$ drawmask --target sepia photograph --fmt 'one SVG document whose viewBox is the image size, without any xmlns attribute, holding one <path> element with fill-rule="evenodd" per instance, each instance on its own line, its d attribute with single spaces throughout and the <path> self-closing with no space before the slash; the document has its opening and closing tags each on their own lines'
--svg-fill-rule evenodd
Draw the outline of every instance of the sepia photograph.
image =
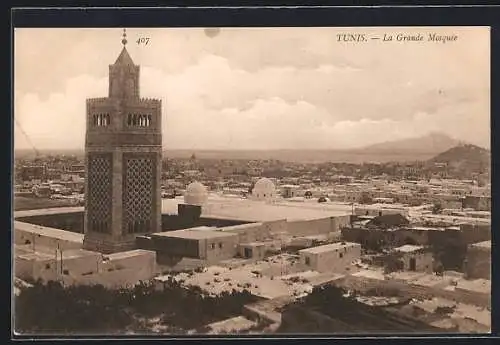
<svg viewBox="0 0 500 345">
<path fill-rule="evenodd" d="M 411 27 L 397 27 L 15 28 L 13 36 L 13 123 L 12 328 L 16 335 L 82 336 L 166 335 L 279 335 L 308 334 L 350 335 L 491 334 L 491 232 L 490 27 Z"/>
</svg>

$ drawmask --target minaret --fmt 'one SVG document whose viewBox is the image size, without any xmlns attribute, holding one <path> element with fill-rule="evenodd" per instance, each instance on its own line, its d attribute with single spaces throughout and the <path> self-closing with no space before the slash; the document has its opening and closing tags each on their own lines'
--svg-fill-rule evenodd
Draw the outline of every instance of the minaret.
<svg viewBox="0 0 500 345">
<path fill-rule="evenodd" d="M 139 76 L 140 67 L 133 62 L 126 48 L 127 38 L 124 30 L 122 42 L 123 48 L 115 63 L 109 66 L 109 97 L 87 100 L 87 120 L 85 150 L 86 168 L 85 199 L 85 226 L 84 249 L 108 253 L 133 249 L 135 245 L 135 237 L 140 234 L 159 232 L 161 228 L 161 199 L 160 184 L 162 147 L 161 124 L 161 100 L 140 98 Z"/>
</svg>

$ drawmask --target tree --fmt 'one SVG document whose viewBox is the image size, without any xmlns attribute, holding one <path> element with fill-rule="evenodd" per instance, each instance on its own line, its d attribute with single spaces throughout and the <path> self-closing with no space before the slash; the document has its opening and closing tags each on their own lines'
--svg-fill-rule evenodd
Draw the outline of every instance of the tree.
<svg viewBox="0 0 500 345">
<path fill-rule="evenodd" d="M 404 265 L 403 261 L 397 256 L 395 255 L 391 255 L 386 258 L 386 261 L 384 265 L 384 273 L 388 274 L 389 273 L 395 272 L 404 269 Z"/>
<path fill-rule="evenodd" d="M 373 200 L 371 196 L 367 193 L 363 193 L 361 197 L 360 202 L 362 204 L 369 204 L 373 203 Z"/>
<path fill-rule="evenodd" d="M 20 295 L 16 297 L 15 310 L 16 319 L 15 326 L 19 333 L 48 332 L 54 333 L 69 332 L 116 333 L 125 330 L 144 331 L 145 321 L 159 315 L 168 329 L 179 330 L 195 329 L 210 323 L 238 315 L 244 305 L 255 302 L 256 298 L 247 291 L 239 292 L 234 290 L 217 296 L 206 296 L 199 287 L 185 287 L 172 279 L 164 284 L 164 290 L 156 290 L 154 285 L 149 282 L 140 283 L 129 289 L 112 290 L 101 286 L 74 286 L 64 287 L 58 283 L 50 282 L 46 285 L 36 281 L 32 288 L 22 289 Z"/>
<path fill-rule="evenodd" d="M 434 203 L 433 207 L 432 208 L 432 213 L 435 214 L 439 214 L 441 213 L 443 208 L 442 207 L 441 203 Z"/>
<path fill-rule="evenodd" d="M 439 276 L 443 276 L 444 272 L 444 267 L 442 263 L 438 260 L 437 259 L 434 268 L 434 272 Z"/>
</svg>

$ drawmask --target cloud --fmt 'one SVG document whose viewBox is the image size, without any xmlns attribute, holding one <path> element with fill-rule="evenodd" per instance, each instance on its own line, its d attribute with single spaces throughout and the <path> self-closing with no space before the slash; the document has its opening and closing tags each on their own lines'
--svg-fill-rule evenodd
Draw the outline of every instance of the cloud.
<svg viewBox="0 0 500 345">
<path fill-rule="evenodd" d="M 423 135 L 432 131 L 441 131 L 455 137 L 484 145 L 489 142 L 489 77 L 483 60 L 479 63 L 479 52 L 474 59 L 459 58 L 469 52 L 464 50 L 456 59 L 445 59 L 451 55 L 440 53 L 435 49 L 444 49 L 442 45 L 426 49 L 414 46 L 387 51 L 377 46 L 367 50 L 360 46 L 337 46 L 326 34 L 313 39 L 302 30 L 291 29 L 281 36 L 270 30 L 254 34 L 264 40 L 257 42 L 249 39 L 247 44 L 236 44 L 237 30 L 223 29 L 215 38 L 207 38 L 202 29 L 180 31 L 170 36 L 168 52 L 161 54 L 157 36 L 151 35 L 153 42 L 146 55 L 143 47 L 131 46 L 131 55 L 141 66 L 141 96 L 163 99 L 163 132 L 165 148 L 261 148 L 339 148 L 358 147 L 384 141 Z M 76 66 L 72 77 L 58 78 L 65 81 L 56 88 L 47 87 L 45 92 L 40 91 L 40 83 L 35 91 L 25 92 L 28 82 L 16 82 L 15 118 L 38 148 L 83 147 L 85 126 L 85 98 L 107 96 L 107 63 L 112 63 L 118 54 L 110 51 L 103 57 L 84 64 L 87 72 L 76 74 Z M 16 148 L 30 146 L 17 128 L 14 136 Z M 81 55 L 84 46 L 77 45 L 71 51 L 71 56 Z M 467 62 L 472 69 L 464 69 L 462 62 Z M 32 66 L 31 58 L 21 66 Z M 99 64 L 98 72 L 90 67 Z M 62 70 L 72 69 L 67 64 Z"/>
<path fill-rule="evenodd" d="M 16 147 L 31 147 L 29 141 L 37 148 L 73 148 L 84 147 L 85 126 L 86 98 L 102 96 L 107 89 L 107 79 L 96 79 L 86 75 L 82 75 L 75 78 L 69 79 L 65 86 L 65 93 L 54 93 L 42 100 L 37 94 L 28 94 L 16 99 L 16 107 L 14 113 L 16 121 L 14 136 Z M 26 138 L 23 132 L 30 138 Z"/>
</svg>

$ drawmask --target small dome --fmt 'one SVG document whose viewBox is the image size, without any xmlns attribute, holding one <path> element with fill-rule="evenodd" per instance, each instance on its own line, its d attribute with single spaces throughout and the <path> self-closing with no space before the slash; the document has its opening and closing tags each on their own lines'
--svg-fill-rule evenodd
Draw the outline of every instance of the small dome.
<svg viewBox="0 0 500 345">
<path fill-rule="evenodd" d="M 186 204 L 193 205 L 197 205 L 201 206 L 201 205 L 205 204 L 208 198 L 208 193 L 206 187 L 202 184 L 198 182 L 193 182 L 187 186 L 186 191 L 184 197 L 184 201 Z"/>
<path fill-rule="evenodd" d="M 266 178 L 261 178 L 256 182 L 254 187 L 252 191 L 252 196 L 253 194 L 254 198 L 261 199 L 267 199 L 274 198 L 276 193 L 276 189 L 274 184 L 270 179 Z"/>
<path fill-rule="evenodd" d="M 274 184 L 270 179 L 266 178 L 260 178 L 255 184 L 254 189 L 263 190 L 273 190 L 275 189 L 275 185 Z"/>
</svg>

